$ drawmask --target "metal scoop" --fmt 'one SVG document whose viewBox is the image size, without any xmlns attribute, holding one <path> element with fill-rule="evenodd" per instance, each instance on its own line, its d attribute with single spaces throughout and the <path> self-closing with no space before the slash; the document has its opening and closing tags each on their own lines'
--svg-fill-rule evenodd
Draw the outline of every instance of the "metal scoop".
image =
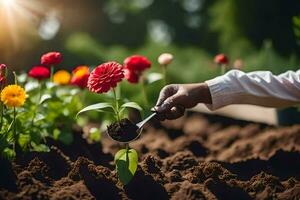
<svg viewBox="0 0 300 200">
<path fill-rule="evenodd" d="M 144 125 L 154 117 L 155 117 L 157 113 L 155 113 L 157 112 L 153 113 L 149 116 L 140 122 L 135 125 L 138 127 L 138 128 L 136 132 L 137 134 L 137 136 L 131 140 L 127 141 L 120 141 L 113 139 L 108 133 L 107 135 L 113 140 L 120 143 L 129 143 L 137 139 L 141 135 L 143 128 Z"/>
</svg>

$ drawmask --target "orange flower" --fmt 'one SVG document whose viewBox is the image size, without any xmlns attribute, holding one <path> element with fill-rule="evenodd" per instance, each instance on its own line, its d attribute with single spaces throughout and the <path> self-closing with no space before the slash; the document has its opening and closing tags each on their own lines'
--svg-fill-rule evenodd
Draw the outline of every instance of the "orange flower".
<svg viewBox="0 0 300 200">
<path fill-rule="evenodd" d="M 90 74 L 89 67 L 87 66 L 80 66 L 76 67 L 72 72 L 72 76 L 71 83 L 73 85 L 75 85 L 81 88 L 85 88 L 87 85 L 88 79 Z"/>
<path fill-rule="evenodd" d="M 64 85 L 69 84 L 71 77 L 70 73 L 68 71 L 64 70 L 60 70 L 56 72 L 53 76 L 53 82 L 58 84 L 60 85 Z"/>
</svg>

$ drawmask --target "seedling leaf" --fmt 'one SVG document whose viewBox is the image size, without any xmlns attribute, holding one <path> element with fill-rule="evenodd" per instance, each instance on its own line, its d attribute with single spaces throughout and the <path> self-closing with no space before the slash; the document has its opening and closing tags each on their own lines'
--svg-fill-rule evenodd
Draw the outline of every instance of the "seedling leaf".
<svg viewBox="0 0 300 200">
<path fill-rule="evenodd" d="M 133 102 L 129 102 L 125 103 L 120 107 L 124 109 L 127 108 L 133 108 L 138 110 L 141 111 L 143 110 L 137 103 Z"/>
<path fill-rule="evenodd" d="M 137 169 L 138 161 L 138 156 L 137 152 L 133 149 L 122 149 L 118 151 L 115 156 L 115 160 L 117 173 L 120 180 L 124 185 L 126 185 L 130 182 L 134 175 Z"/>
<path fill-rule="evenodd" d="M 94 104 L 86 107 L 81 110 L 77 113 L 76 117 L 80 114 L 84 112 L 96 110 L 97 111 L 101 111 L 102 109 L 109 108 L 114 109 L 114 108 L 111 103 L 96 103 L 98 104 Z"/>
</svg>

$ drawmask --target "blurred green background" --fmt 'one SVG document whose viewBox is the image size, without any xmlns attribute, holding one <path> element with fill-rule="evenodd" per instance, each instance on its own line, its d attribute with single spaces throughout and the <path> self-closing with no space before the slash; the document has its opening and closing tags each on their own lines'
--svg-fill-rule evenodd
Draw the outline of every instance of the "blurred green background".
<svg viewBox="0 0 300 200">
<path fill-rule="evenodd" d="M 147 56 L 152 62 L 154 71 L 158 71 L 157 57 L 164 52 L 169 52 L 175 55 L 174 63 L 168 68 L 170 82 L 198 82 L 214 77 L 220 73 L 213 63 L 213 57 L 218 53 L 225 53 L 230 59 L 232 64 L 237 58 L 243 61 L 245 71 L 262 70 L 270 70 L 275 73 L 282 72 L 289 69 L 298 69 L 300 52 L 298 35 L 300 35 L 299 27 L 300 1 L 295 0 L 157 0 L 28 0 L 0 0 L 0 62 L 19 70 L 25 70 L 36 64 L 39 64 L 39 56 L 48 51 L 61 51 L 64 56 L 64 61 L 60 68 L 71 69 L 78 65 L 84 64 L 94 66 L 108 60 L 115 60 L 122 63 L 124 58 L 132 54 L 139 54 Z"/>
</svg>

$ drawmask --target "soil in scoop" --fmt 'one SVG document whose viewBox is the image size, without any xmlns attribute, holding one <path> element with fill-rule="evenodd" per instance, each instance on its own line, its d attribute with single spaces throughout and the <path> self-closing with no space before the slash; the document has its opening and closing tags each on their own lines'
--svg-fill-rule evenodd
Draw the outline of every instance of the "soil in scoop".
<svg viewBox="0 0 300 200">
<path fill-rule="evenodd" d="M 128 142 L 134 139 L 138 136 L 137 129 L 138 131 L 138 127 L 128 119 L 126 118 L 121 120 L 119 121 L 121 122 L 116 122 L 108 126 L 107 130 L 110 137 L 114 139 L 115 140 L 122 142 Z"/>
</svg>

